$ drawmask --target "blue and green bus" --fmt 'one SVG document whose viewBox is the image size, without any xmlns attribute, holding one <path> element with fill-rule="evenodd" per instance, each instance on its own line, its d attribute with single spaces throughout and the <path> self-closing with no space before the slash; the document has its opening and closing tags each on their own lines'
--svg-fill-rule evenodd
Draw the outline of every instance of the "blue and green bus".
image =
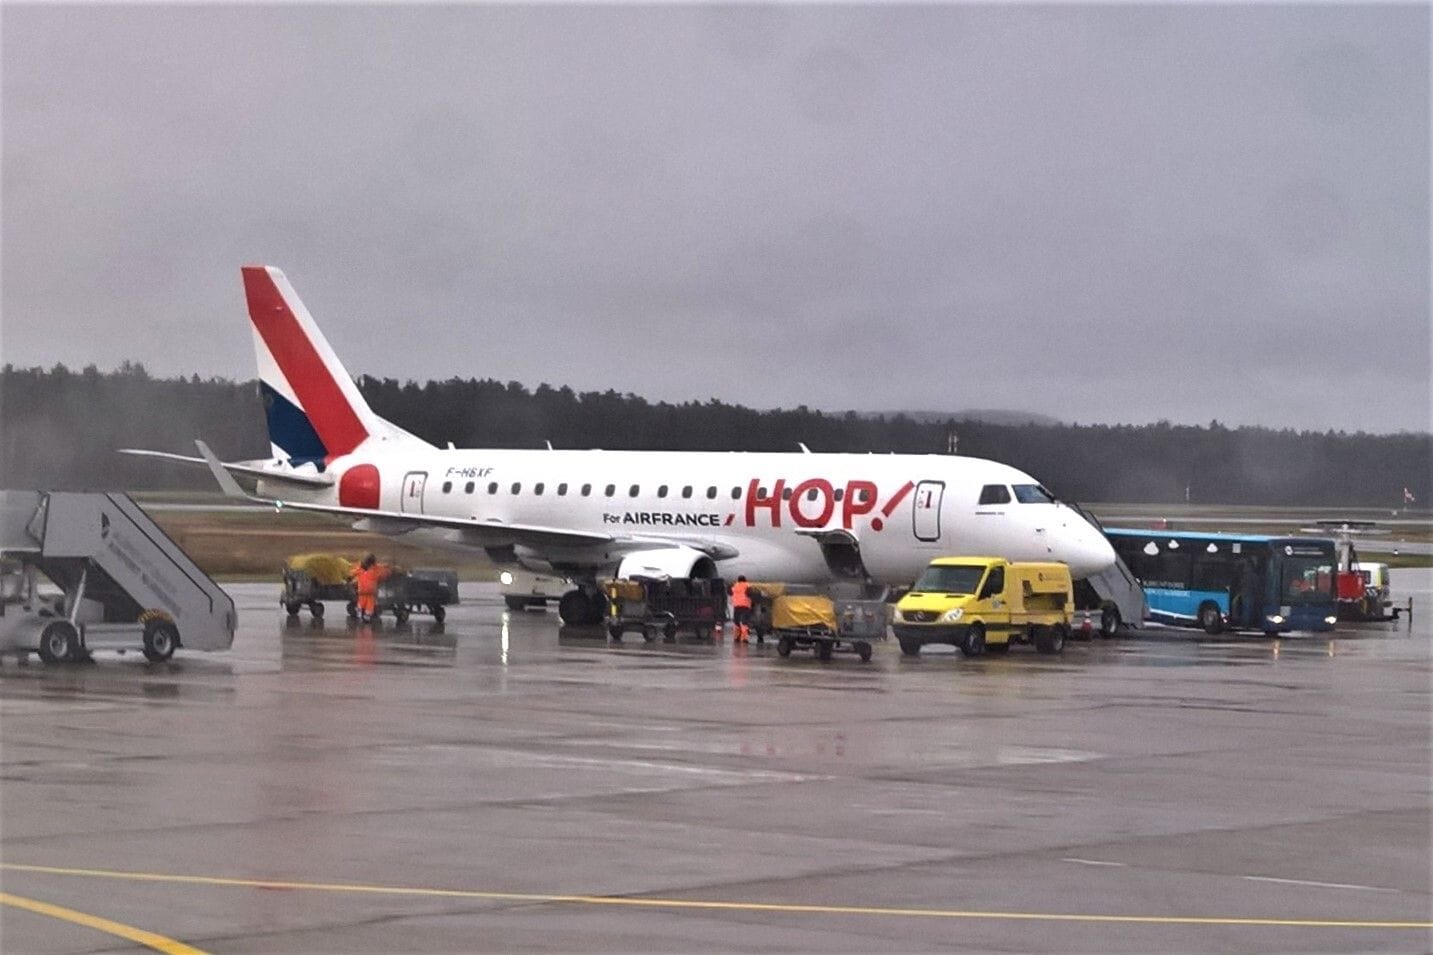
<svg viewBox="0 0 1433 955">
<path fill-rule="evenodd" d="M 1162 623 L 1200 627 L 1212 634 L 1226 629 L 1261 630 L 1270 635 L 1291 630 L 1324 631 L 1332 629 L 1337 618 L 1335 541 L 1329 539 L 1131 529 L 1106 529 L 1106 534 L 1120 557 L 1144 586 L 1151 620 Z"/>
</svg>

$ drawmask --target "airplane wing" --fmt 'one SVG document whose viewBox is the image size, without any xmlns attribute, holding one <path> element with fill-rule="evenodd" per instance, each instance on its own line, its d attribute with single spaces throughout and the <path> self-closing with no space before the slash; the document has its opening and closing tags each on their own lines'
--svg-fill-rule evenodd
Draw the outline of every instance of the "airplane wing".
<svg viewBox="0 0 1433 955">
<path fill-rule="evenodd" d="M 333 483 L 332 476 L 316 473 L 311 474 L 289 470 L 275 470 L 242 463 L 228 463 L 220 462 L 220 466 L 230 473 L 266 481 L 284 483 L 306 488 L 330 487 Z M 156 458 L 203 466 L 208 464 L 205 458 L 151 450 L 126 448 L 119 449 L 119 453 Z"/>
<path fill-rule="evenodd" d="M 645 536 L 619 535 L 548 526 L 360 508 L 262 498 L 245 492 L 228 472 L 233 469 L 218 460 L 203 441 L 195 441 L 202 456 L 199 460 L 208 465 L 226 495 L 282 509 L 292 509 L 355 518 L 375 532 L 393 534 L 419 528 L 437 528 L 458 531 L 466 543 L 476 547 L 497 547 L 516 545 L 546 548 L 580 548 L 601 546 L 613 556 L 669 547 L 680 544 L 702 551 L 714 559 L 728 559 L 739 554 L 736 549 L 724 543 L 691 537 L 656 538 Z"/>
</svg>

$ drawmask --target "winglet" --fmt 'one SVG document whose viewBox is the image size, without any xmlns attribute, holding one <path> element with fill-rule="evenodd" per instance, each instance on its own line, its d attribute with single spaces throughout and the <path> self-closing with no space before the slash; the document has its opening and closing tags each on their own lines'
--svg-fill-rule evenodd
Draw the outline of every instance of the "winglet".
<svg viewBox="0 0 1433 955">
<path fill-rule="evenodd" d="M 205 442 L 196 438 L 195 444 L 216 480 L 227 497 L 248 500 L 252 499 L 243 490 L 223 466 Z"/>
</svg>

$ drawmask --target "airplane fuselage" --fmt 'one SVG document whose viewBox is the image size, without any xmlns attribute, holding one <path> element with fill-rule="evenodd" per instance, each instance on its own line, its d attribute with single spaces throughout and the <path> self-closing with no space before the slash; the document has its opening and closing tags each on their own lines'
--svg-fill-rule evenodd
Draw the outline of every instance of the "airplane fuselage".
<svg viewBox="0 0 1433 955">
<path fill-rule="evenodd" d="M 1015 560 L 1062 560 L 1080 577 L 1098 571 L 1113 561 L 1107 541 L 1075 509 L 1045 500 L 1036 479 L 1010 466 L 977 458 L 938 455 L 484 450 L 408 448 L 356 449 L 329 464 L 335 487 L 306 493 L 283 489 L 290 499 L 493 524 L 535 525 L 728 549 L 734 556 L 718 560 L 721 576 L 817 583 L 851 575 L 892 584 L 910 583 L 932 557 L 962 554 L 996 555 Z M 615 569 L 622 555 L 599 543 L 584 542 L 567 547 L 513 548 L 513 559 L 535 569 L 608 571 Z M 464 547 L 461 529 L 429 531 L 428 540 Z M 850 572 L 853 553 L 861 574 Z"/>
</svg>

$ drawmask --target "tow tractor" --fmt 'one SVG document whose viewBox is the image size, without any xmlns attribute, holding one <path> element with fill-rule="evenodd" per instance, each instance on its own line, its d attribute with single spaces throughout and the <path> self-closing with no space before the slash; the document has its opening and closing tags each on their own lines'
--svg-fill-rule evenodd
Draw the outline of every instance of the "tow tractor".
<svg viewBox="0 0 1433 955">
<path fill-rule="evenodd" d="M 1405 610 L 1411 611 L 1411 600 L 1407 608 L 1393 605 L 1388 564 L 1360 559 L 1354 541 L 1355 536 L 1388 533 L 1371 521 L 1319 521 L 1319 530 L 1325 533 L 1332 532 L 1336 545 L 1337 559 L 1337 615 L 1340 620 L 1354 622 L 1378 622 L 1397 621 Z"/>
</svg>

